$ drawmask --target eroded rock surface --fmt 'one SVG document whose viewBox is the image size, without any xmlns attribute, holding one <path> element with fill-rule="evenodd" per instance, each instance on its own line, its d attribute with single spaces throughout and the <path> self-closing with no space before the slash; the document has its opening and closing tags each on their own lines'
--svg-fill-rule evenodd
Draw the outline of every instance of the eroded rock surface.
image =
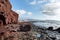
<svg viewBox="0 0 60 40">
<path fill-rule="evenodd" d="M 18 14 L 16 13 L 12 10 L 11 11 L 12 7 L 9 1 L 10 0 L 0 0 L 0 20 L 4 23 L 2 24 L 6 24 L 17 23 L 18 21 Z"/>
<path fill-rule="evenodd" d="M 18 14 L 12 10 L 12 7 L 9 1 L 10 0 L 0 0 L 0 40 L 19 40 L 20 36 L 18 35 L 21 35 L 22 37 L 24 31 L 26 33 L 28 30 L 29 32 L 31 28 L 30 25 L 25 25 L 24 23 L 18 24 Z M 21 31 L 22 35 L 20 33 Z"/>
<path fill-rule="evenodd" d="M 16 32 L 17 28 L 18 27 L 12 26 L 14 25 L 10 26 L 11 24 L 17 24 L 18 22 L 18 14 L 13 11 L 12 8 L 11 4 L 10 4 L 9 0 L 0 0 L 0 40 L 18 40 L 17 36 L 18 34 L 18 32 Z M 9 24 L 10 24 L 9 26 L 8 24 Z M 7 24 L 8 26 L 7 28 Z"/>
</svg>

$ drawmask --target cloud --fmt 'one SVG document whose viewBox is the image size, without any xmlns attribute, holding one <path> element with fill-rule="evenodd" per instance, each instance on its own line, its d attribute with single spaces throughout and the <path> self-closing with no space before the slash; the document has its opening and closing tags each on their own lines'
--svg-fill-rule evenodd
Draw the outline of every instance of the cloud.
<svg viewBox="0 0 60 40">
<path fill-rule="evenodd" d="M 19 14 L 19 18 L 22 14 L 22 16 L 25 15 L 27 16 L 32 15 L 32 12 L 31 12 L 24 10 L 14 10 L 15 12 Z"/>
<path fill-rule="evenodd" d="M 38 4 L 39 4 L 49 1 L 47 0 L 38 0 L 37 3 Z"/>
<path fill-rule="evenodd" d="M 30 5 L 37 5 L 48 1 L 46 0 L 32 0 L 34 1 L 30 2 Z"/>
<path fill-rule="evenodd" d="M 28 15 L 32 15 L 32 12 L 28 12 Z"/>
<path fill-rule="evenodd" d="M 49 0 L 50 3 L 54 3 L 60 1 L 58 0 Z"/>
<path fill-rule="evenodd" d="M 36 4 L 36 0 L 32 0 L 34 1 L 30 2 L 31 5 L 35 5 Z"/>
<path fill-rule="evenodd" d="M 40 13 L 41 12 L 44 14 L 51 16 L 56 16 L 60 14 L 60 0 L 32 0 L 34 1 L 30 2 L 30 5 L 39 5 L 35 7 L 37 7 L 38 10 L 39 8 L 40 6 L 41 8 L 40 11 L 41 9 Z M 42 5 L 42 3 L 47 3 L 43 5 Z M 40 5 L 37 4 L 41 4 L 41 5 Z M 41 7 L 41 6 L 42 6 L 42 7 Z"/>
<path fill-rule="evenodd" d="M 43 15 L 44 14 L 57 16 L 58 15 L 60 15 L 60 1 L 58 0 L 59 1 L 55 0 L 51 1 L 53 0 L 49 0 L 49 3 L 45 4 L 43 9 L 42 10 Z"/>
<path fill-rule="evenodd" d="M 37 8 L 39 14 L 39 11 L 42 16 L 42 19 L 48 19 L 52 20 L 50 19 L 55 20 L 60 20 L 60 0 L 32 0 L 34 1 L 30 2 L 30 5 L 34 5 L 31 7 L 36 7 L 36 10 Z"/>
<path fill-rule="evenodd" d="M 25 14 L 27 12 L 24 10 L 15 10 L 15 12 L 17 12 L 19 14 Z"/>
</svg>

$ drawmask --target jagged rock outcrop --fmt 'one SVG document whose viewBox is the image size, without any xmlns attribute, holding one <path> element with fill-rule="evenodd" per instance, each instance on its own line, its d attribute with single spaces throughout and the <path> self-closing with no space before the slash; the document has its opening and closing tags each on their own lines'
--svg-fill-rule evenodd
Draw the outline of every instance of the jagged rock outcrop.
<svg viewBox="0 0 60 40">
<path fill-rule="evenodd" d="M 18 21 L 18 14 L 16 13 L 12 10 L 11 11 L 12 7 L 9 1 L 10 0 L 0 0 L 0 20 L 4 23 L 2 24 L 6 24 L 17 23 Z"/>
<path fill-rule="evenodd" d="M 10 4 L 9 0 L 0 0 L 0 40 L 18 40 L 17 36 L 18 32 L 14 31 L 18 29 L 16 27 L 12 25 L 13 26 L 9 26 L 8 24 L 17 24 L 18 22 L 18 14 L 13 11 L 12 8 L 11 4 Z M 7 28 L 7 24 L 8 26 Z M 6 26 L 5 26 L 5 25 L 6 25 Z"/>
<path fill-rule="evenodd" d="M 18 35 L 22 35 L 18 32 L 21 32 L 24 37 L 23 32 L 27 34 L 26 32 L 30 31 L 31 29 L 31 28 L 30 24 L 26 23 L 23 23 L 19 24 L 18 19 L 18 14 L 12 10 L 12 7 L 9 1 L 10 0 L 0 0 L 0 40 L 19 40 L 20 36 Z"/>
</svg>

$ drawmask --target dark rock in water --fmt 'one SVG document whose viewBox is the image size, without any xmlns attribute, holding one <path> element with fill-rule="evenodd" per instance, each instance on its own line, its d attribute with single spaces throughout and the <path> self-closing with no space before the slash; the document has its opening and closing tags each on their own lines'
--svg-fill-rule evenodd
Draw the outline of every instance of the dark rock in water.
<svg viewBox="0 0 60 40">
<path fill-rule="evenodd" d="M 60 33 L 60 28 L 56 29 L 53 31 L 56 31 Z"/>
<path fill-rule="evenodd" d="M 53 31 L 53 27 L 49 27 L 49 28 L 46 29 L 52 31 Z"/>
<path fill-rule="evenodd" d="M 56 40 L 56 38 L 51 38 L 52 40 Z"/>
<path fill-rule="evenodd" d="M 54 30 L 53 29 L 53 27 L 50 27 L 46 29 L 51 31 L 58 31 L 56 32 L 60 33 L 60 28 L 58 28 Z"/>
</svg>

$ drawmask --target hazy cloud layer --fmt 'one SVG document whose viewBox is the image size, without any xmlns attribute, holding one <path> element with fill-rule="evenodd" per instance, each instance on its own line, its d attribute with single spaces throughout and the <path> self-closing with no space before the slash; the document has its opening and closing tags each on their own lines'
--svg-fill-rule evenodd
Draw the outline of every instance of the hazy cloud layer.
<svg viewBox="0 0 60 40">
<path fill-rule="evenodd" d="M 49 0 L 49 3 L 45 4 L 43 9 L 42 12 L 43 13 L 49 15 L 53 15 L 57 16 L 60 15 L 60 1 L 58 0 Z"/>
<path fill-rule="evenodd" d="M 53 15 L 60 15 L 60 0 L 32 0 L 34 1 L 30 2 L 30 6 L 31 5 L 39 5 L 37 6 L 36 7 L 40 8 L 38 6 L 42 6 L 41 8 L 43 9 L 39 9 L 42 11 L 39 11 L 43 13 L 43 14 L 55 16 Z M 40 5 L 37 4 L 42 4 Z M 43 5 L 43 3 L 44 3 L 44 4 Z M 46 4 L 45 5 L 45 3 L 46 3 Z"/>
</svg>

